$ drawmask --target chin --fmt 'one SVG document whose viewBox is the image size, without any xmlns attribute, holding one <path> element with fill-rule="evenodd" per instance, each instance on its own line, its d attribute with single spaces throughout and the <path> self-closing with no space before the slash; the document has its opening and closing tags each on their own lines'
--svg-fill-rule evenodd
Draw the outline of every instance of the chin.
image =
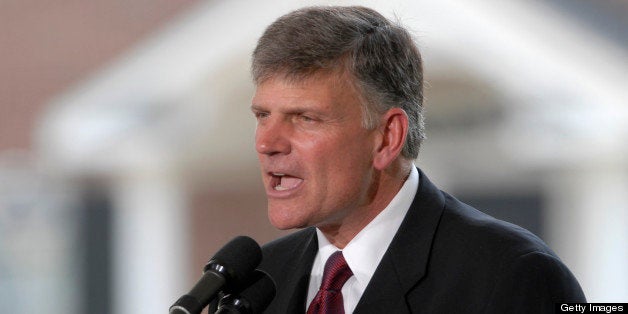
<svg viewBox="0 0 628 314">
<path fill-rule="evenodd" d="M 306 225 L 299 218 L 294 216 L 294 211 L 288 208 L 282 208 L 278 206 L 271 206 L 269 203 L 268 212 L 268 216 L 271 224 L 276 228 L 280 230 L 286 230 L 305 227 Z"/>
</svg>

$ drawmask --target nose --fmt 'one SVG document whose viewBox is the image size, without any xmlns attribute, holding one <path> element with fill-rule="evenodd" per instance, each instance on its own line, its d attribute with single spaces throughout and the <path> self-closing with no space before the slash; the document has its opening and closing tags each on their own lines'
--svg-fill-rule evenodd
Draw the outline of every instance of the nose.
<svg viewBox="0 0 628 314">
<path fill-rule="evenodd" d="M 270 119 L 258 124 L 256 129 L 255 140 L 256 149 L 259 154 L 271 155 L 282 154 L 288 154 L 291 150 L 289 122 L 276 119 Z"/>
</svg>

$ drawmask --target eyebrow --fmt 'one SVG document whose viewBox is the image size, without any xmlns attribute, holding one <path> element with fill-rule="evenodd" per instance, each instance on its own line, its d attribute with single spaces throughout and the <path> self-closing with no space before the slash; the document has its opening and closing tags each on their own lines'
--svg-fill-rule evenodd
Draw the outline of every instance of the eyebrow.
<svg viewBox="0 0 628 314">
<path fill-rule="evenodd" d="M 252 104 L 250 107 L 251 110 L 254 111 L 267 111 L 267 110 L 263 108 L 264 107 L 258 105 Z"/>
<path fill-rule="evenodd" d="M 307 112 L 322 114 L 321 110 L 318 110 L 311 107 L 299 105 L 292 107 L 284 108 L 278 111 L 284 114 L 299 114 Z M 270 110 L 261 105 L 252 104 L 250 108 L 253 111 L 270 111 Z"/>
</svg>

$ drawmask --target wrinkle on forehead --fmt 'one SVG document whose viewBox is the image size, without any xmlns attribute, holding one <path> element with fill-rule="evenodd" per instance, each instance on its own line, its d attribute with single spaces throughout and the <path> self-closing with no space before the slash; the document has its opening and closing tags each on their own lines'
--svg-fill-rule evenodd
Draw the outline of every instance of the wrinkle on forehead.
<svg viewBox="0 0 628 314">
<path fill-rule="evenodd" d="M 331 68 L 332 69 L 324 68 L 311 73 L 300 75 L 291 74 L 285 71 L 276 73 L 267 77 L 256 84 L 256 88 L 272 81 L 280 81 L 289 86 L 293 86 L 296 88 L 305 88 L 314 81 L 329 80 L 332 86 L 337 89 L 351 90 L 352 94 L 357 96 L 362 112 L 362 119 L 367 116 L 366 107 L 367 101 L 357 83 L 357 81 L 347 68 L 342 66 Z"/>
</svg>

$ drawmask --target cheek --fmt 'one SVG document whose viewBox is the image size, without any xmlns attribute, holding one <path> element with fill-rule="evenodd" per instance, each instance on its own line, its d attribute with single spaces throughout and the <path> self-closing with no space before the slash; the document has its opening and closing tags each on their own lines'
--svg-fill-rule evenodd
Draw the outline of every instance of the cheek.
<svg viewBox="0 0 628 314">
<path fill-rule="evenodd" d="M 370 160 L 372 156 L 374 142 L 372 133 L 359 127 L 353 127 L 335 131 L 331 133 L 326 133 L 322 132 L 317 134 L 310 134 L 294 140 L 294 145 L 300 146 L 300 149 L 308 155 L 315 156 L 318 158 L 323 157 L 333 158 L 341 162 L 348 158 L 364 160 Z"/>
<path fill-rule="evenodd" d="M 371 149 L 366 143 L 358 141 L 348 141 L 336 147 L 333 154 L 324 155 L 319 157 L 325 164 L 327 178 L 326 179 L 326 188 L 339 197 L 348 196 L 354 196 L 362 190 L 365 184 L 369 179 L 371 172 L 373 159 Z"/>
<path fill-rule="evenodd" d="M 309 173 L 314 177 L 318 178 L 319 189 L 328 191 L 336 190 L 333 194 L 338 195 L 344 192 L 336 191 L 339 187 L 353 190 L 343 193 L 355 193 L 355 189 L 359 187 L 372 168 L 373 160 L 373 142 L 372 137 L 362 129 L 350 130 L 345 129 L 341 134 L 321 134 L 302 139 L 294 142 L 298 147 L 292 147 L 301 152 L 299 155 Z"/>
</svg>

